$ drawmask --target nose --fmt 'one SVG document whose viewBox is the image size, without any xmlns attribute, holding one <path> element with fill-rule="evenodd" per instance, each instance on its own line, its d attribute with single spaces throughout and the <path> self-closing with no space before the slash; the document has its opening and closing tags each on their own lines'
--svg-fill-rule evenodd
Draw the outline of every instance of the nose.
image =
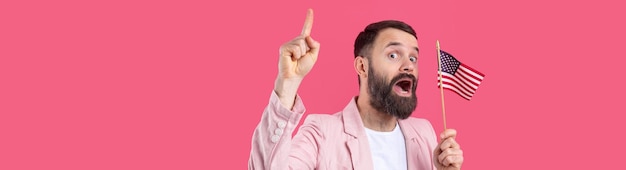
<svg viewBox="0 0 626 170">
<path fill-rule="evenodd" d="M 409 60 L 407 56 L 407 59 L 402 62 L 402 66 L 400 68 L 401 70 L 399 71 L 403 72 L 412 73 L 414 70 L 416 66 L 416 64 L 410 61 L 410 58 Z"/>
</svg>

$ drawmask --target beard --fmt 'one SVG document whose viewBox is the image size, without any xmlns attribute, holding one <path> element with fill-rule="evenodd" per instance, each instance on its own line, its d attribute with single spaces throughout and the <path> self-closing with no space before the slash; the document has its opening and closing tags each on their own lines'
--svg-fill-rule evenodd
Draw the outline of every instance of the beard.
<svg viewBox="0 0 626 170">
<path fill-rule="evenodd" d="M 388 83 L 385 81 L 386 77 L 382 76 L 378 76 L 374 71 L 372 65 L 370 64 L 368 83 L 369 88 L 368 90 L 370 97 L 370 105 L 379 112 L 383 112 L 393 116 L 400 119 L 405 119 L 409 117 L 415 109 L 417 104 L 416 89 L 417 82 L 417 78 L 411 74 L 403 73 L 396 76 Z M 411 96 L 409 97 L 398 96 L 393 90 L 393 88 L 397 81 L 404 78 L 408 78 L 412 79 L 411 90 Z"/>
</svg>

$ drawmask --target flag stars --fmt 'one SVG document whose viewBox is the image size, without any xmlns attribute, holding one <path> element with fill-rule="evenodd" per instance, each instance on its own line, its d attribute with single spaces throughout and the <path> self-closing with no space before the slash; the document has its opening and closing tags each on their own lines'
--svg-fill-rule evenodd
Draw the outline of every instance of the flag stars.
<svg viewBox="0 0 626 170">
<path fill-rule="evenodd" d="M 455 74 L 456 72 L 456 71 L 460 65 L 460 62 L 453 57 L 448 53 L 444 51 L 441 51 L 441 57 L 442 67 L 442 71 L 452 74 Z"/>
</svg>

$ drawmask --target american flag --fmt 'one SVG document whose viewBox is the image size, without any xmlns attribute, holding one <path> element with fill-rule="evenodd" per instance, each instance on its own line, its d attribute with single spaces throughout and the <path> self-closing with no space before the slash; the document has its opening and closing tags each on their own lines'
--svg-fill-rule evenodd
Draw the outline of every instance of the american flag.
<svg viewBox="0 0 626 170">
<path fill-rule="evenodd" d="M 455 92 L 462 97 L 468 100 L 474 95 L 478 87 L 483 79 L 485 75 L 470 67 L 462 63 L 455 58 L 450 54 L 444 51 L 440 50 L 441 60 L 441 68 L 443 72 L 441 77 L 443 78 L 443 88 L 450 90 Z M 438 87 L 441 86 L 438 75 Z"/>
</svg>

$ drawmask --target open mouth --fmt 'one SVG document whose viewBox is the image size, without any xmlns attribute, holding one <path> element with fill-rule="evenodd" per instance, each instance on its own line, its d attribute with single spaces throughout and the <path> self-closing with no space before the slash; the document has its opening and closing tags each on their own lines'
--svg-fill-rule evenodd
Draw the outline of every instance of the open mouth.
<svg viewBox="0 0 626 170">
<path fill-rule="evenodd" d="M 395 91 L 400 95 L 404 96 L 409 95 L 410 95 L 412 88 L 412 84 L 413 84 L 412 80 L 407 78 L 408 79 L 404 79 L 398 80 L 394 86 Z"/>
</svg>

